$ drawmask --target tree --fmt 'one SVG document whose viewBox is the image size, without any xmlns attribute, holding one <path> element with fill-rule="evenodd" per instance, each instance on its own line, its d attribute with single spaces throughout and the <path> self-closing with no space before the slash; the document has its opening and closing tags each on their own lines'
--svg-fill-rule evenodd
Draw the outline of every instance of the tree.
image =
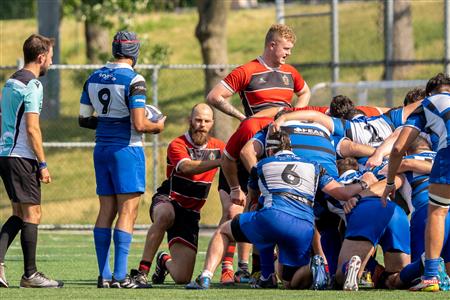
<svg viewBox="0 0 450 300">
<path fill-rule="evenodd" d="M 394 60 L 414 60 L 415 56 L 414 49 L 414 40 L 410 0 L 394 0 L 394 22 L 393 45 L 393 52 Z M 395 66 L 393 70 L 393 79 L 404 79 L 412 66 Z"/>
<path fill-rule="evenodd" d="M 204 0 L 198 0 L 197 5 L 199 16 L 199 21 L 196 27 L 195 34 L 201 46 L 203 63 L 207 65 L 212 64 L 227 64 L 227 47 L 226 30 L 227 12 L 230 4 L 226 1 Z M 223 140 L 227 140 L 233 131 L 231 117 L 215 109 L 215 120 L 214 133 L 216 137 Z M 222 68 L 220 69 L 205 69 L 205 96 L 228 73 L 228 69 Z"/>
</svg>

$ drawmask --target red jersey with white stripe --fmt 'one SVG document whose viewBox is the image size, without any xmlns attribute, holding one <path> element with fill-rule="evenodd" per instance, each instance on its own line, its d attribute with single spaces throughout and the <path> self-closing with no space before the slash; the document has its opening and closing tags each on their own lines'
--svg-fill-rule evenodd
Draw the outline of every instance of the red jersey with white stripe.
<svg viewBox="0 0 450 300">
<path fill-rule="evenodd" d="M 266 108 L 277 106 L 284 107 L 291 107 L 292 97 L 304 88 L 305 82 L 301 75 L 293 66 L 286 64 L 281 65 L 279 68 L 272 68 L 266 65 L 260 56 L 258 58 L 233 70 L 227 77 L 222 80 L 222 84 L 232 93 L 239 93 L 244 107 L 245 115 L 248 117 Z"/>
<path fill-rule="evenodd" d="M 259 131 L 264 127 L 273 121 L 273 118 L 265 117 L 253 117 L 244 120 L 240 123 L 239 127 L 235 132 L 229 139 L 227 143 L 225 148 L 224 153 L 229 159 L 234 161 L 238 160 L 240 156 L 240 152 L 244 145 Z"/>
<path fill-rule="evenodd" d="M 356 110 L 357 109 L 363 112 L 365 116 L 370 117 L 374 116 L 378 116 L 383 113 L 382 112 L 378 107 L 364 106 L 356 106 Z M 327 114 L 329 113 L 329 107 L 327 106 L 304 106 L 306 107 L 298 108 L 292 108 L 293 111 L 302 110 L 311 110 L 318 111 L 322 113 Z"/>
<path fill-rule="evenodd" d="M 199 212 L 203 206 L 208 196 L 211 185 L 218 168 L 215 168 L 199 174 L 187 175 L 179 172 L 178 168 L 183 161 L 190 160 L 202 160 L 200 161 L 214 160 L 220 158 L 223 150 L 225 146 L 224 142 L 216 138 L 210 137 L 207 144 L 202 146 L 196 146 L 187 132 L 185 134 L 175 139 L 169 144 L 167 152 L 167 168 L 166 172 L 167 178 L 157 192 L 169 195 L 172 200 L 176 201 L 184 208 Z"/>
</svg>

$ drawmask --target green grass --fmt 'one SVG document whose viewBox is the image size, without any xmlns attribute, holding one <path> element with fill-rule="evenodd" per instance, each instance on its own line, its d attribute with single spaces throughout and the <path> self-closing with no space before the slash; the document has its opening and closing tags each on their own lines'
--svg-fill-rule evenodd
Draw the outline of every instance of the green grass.
<svg viewBox="0 0 450 300">
<path fill-rule="evenodd" d="M 93 174 L 91 149 L 47 149 L 47 159 L 55 182 L 43 188 L 44 218 L 42 223 L 58 223 L 63 222 L 94 223 L 97 204 Z M 171 53 L 167 63 L 174 64 L 202 64 L 200 46 L 193 33 L 199 17 L 195 8 L 173 13 L 162 12 L 133 16 L 129 29 L 136 31 L 143 43 L 143 51 L 157 44 L 166 45 Z M 382 11 L 380 1 L 349 1 L 339 4 L 340 41 L 340 57 L 342 61 L 378 60 L 383 58 Z M 159 74 L 158 99 L 160 108 L 168 117 L 165 130 L 160 136 L 160 141 L 168 142 L 187 130 L 187 117 L 193 104 L 204 101 L 204 74 L 202 70 L 170 70 L 162 69 Z M 262 54 L 265 33 L 275 19 L 275 8 L 270 6 L 256 9 L 229 11 L 227 25 L 228 64 L 242 64 Z M 325 61 L 330 59 L 329 17 L 315 17 L 314 18 L 288 19 L 287 23 L 293 27 L 297 35 L 297 43 L 288 62 L 300 65 L 299 70 L 311 88 L 315 83 L 331 81 L 330 72 L 327 68 L 303 68 L 301 63 Z M 79 108 L 79 99 L 83 83 L 90 71 L 61 70 L 60 119 L 42 121 L 44 140 L 64 142 L 93 141 L 93 132 L 78 127 L 77 119 Z M 442 1 L 411 1 L 412 9 L 416 58 L 420 59 L 441 58 L 444 50 L 443 5 Z M 26 37 L 37 31 L 37 21 L 33 19 L 23 20 L 0 20 L 0 65 L 15 65 L 17 59 L 21 57 L 21 46 Z M 83 24 L 66 15 L 60 25 L 61 64 L 86 64 Z M 355 82 L 361 80 L 381 80 L 384 67 L 341 68 L 341 82 Z M 217 192 L 212 188 L 202 223 L 216 224 L 220 216 L 220 208 Z M 412 66 L 406 79 L 427 79 L 437 72 L 443 70 L 442 66 Z M 285 7 L 287 14 L 329 11 L 329 5 L 305 5 L 296 3 Z M 0 186 L 0 220 L 10 214 L 4 189 Z M 146 193 L 138 223 L 149 223 L 147 211 L 151 193 Z M 368 103 L 382 106 L 384 99 L 383 91 L 370 91 Z M 329 103 L 330 91 L 321 93 L 310 102 L 314 105 L 323 105 Z M 160 150 L 159 179 L 164 179 L 165 149 Z M 0 86 L 11 75 L 12 70 L 0 70 Z M 406 91 L 398 89 L 395 93 L 395 105 L 400 104 Z M 151 101 L 151 71 L 143 71 L 149 87 L 149 101 Z M 355 98 L 357 92 L 348 89 L 338 91 Z M 150 62 L 148 52 L 141 57 L 141 62 Z M 235 96 L 232 101 L 240 108 L 239 97 Z M 149 171 L 147 181 L 151 183 L 152 179 Z M 109 28 L 111 35 L 117 28 Z M 154 167 L 148 162 L 148 171 Z"/>
<path fill-rule="evenodd" d="M 137 298 L 158 299 L 309 299 L 425 299 L 448 299 L 448 293 L 443 292 L 434 294 L 413 293 L 405 291 L 392 291 L 376 290 L 347 293 L 340 291 L 293 291 L 281 289 L 275 290 L 255 290 L 246 285 L 240 285 L 229 288 L 222 288 L 218 283 L 220 269 L 215 275 L 212 289 L 205 291 L 186 291 L 182 285 L 175 285 L 168 275 L 165 285 L 156 286 L 152 289 L 144 290 L 96 290 L 97 266 L 91 232 L 55 232 L 41 231 L 39 238 L 37 262 L 39 270 L 53 278 L 62 280 L 66 283 L 63 289 L 44 290 L 18 289 L 19 281 L 22 271 L 22 259 L 19 238 L 13 243 L 6 257 L 7 276 L 11 289 L 0 289 L 0 299 L 27 299 L 31 298 L 36 299 L 84 299 L 113 298 L 132 299 Z M 138 265 L 145 240 L 144 232 L 140 232 L 134 236 L 129 258 L 129 268 L 134 268 Z M 194 276 L 198 275 L 202 267 L 209 237 L 201 236 Z M 164 239 L 161 249 L 167 249 L 167 244 Z"/>
</svg>

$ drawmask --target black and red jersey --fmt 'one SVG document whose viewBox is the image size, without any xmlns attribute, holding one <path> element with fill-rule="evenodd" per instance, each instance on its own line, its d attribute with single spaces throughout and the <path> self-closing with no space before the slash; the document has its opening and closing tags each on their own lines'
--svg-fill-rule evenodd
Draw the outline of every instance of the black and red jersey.
<svg viewBox="0 0 450 300">
<path fill-rule="evenodd" d="M 248 63 L 234 69 L 227 77 L 222 80 L 222 84 L 233 93 L 239 93 L 243 104 L 246 117 L 251 116 L 259 111 L 267 108 L 276 106 L 285 107 L 291 107 L 292 97 L 304 88 L 305 82 L 301 75 L 293 66 L 286 64 L 281 65 L 279 68 L 269 68 L 259 56 L 258 58 Z"/>
<path fill-rule="evenodd" d="M 183 161 L 190 160 L 200 160 L 202 161 L 219 159 L 225 146 L 224 142 L 216 138 L 210 137 L 207 144 L 202 146 L 195 145 L 187 132 L 185 134 L 175 139 L 169 144 L 167 152 L 167 168 L 166 172 L 167 178 L 159 188 L 157 192 L 169 195 L 171 199 L 178 202 L 182 207 L 199 212 L 205 203 L 208 196 L 211 185 L 218 168 L 215 168 L 199 174 L 187 175 L 180 172 L 178 168 Z"/>
</svg>

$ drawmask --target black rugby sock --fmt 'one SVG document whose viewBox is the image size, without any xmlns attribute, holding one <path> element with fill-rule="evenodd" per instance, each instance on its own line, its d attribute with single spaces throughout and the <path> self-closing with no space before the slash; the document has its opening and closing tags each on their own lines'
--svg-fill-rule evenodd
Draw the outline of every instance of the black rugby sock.
<svg viewBox="0 0 450 300">
<path fill-rule="evenodd" d="M 32 275 L 37 271 L 36 262 L 36 250 L 37 246 L 38 226 L 39 225 L 35 224 L 24 222 L 23 227 L 21 233 L 21 243 L 24 260 L 24 273 L 27 278 Z"/>
<path fill-rule="evenodd" d="M 0 232 L 0 263 L 3 263 L 5 258 L 6 252 L 20 230 L 22 229 L 23 223 L 22 219 L 17 216 L 12 215 L 6 222 L 5 222 Z"/>
</svg>

